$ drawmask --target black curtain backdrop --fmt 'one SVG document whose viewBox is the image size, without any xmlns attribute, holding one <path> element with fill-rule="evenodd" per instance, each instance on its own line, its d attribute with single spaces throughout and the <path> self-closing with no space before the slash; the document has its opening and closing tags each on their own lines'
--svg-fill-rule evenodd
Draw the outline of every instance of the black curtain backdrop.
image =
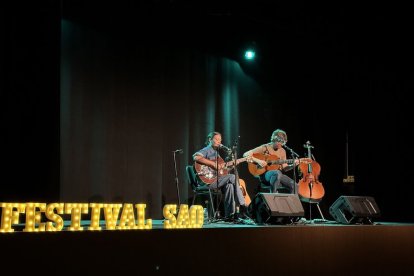
<svg viewBox="0 0 414 276">
<path fill-rule="evenodd" d="M 176 155 L 180 197 L 181 203 L 188 203 L 188 198 L 192 196 L 185 173 L 185 166 L 192 163 L 191 155 L 203 146 L 207 133 L 216 129 L 233 139 L 238 134 L 240 121 L 239 109 L 246 105 L 239 102 L 239 95 L 258 92 L 257 84 L 244 74 L 237 62 L 221 57 L 215 57 L 170 41 L 151 41 L 146 37 L 133 38 L 117 33 L 103 33 L 63 20 L 62 29 L 61 97 L 61 124 L 61 181 L 60 198 L 64 201 L 85 201 L 96 200 L 147 203 L 149 212 L 153 217 L 159 216 L 164 203 L 178 203 L 172 150 L 183 149 L 185 154 Z"/>
<path fill-rule="evenodd" d="M 377 7 L 376 13 L 367 8 L 355 10 L 350 18 L 348 8 L 324 9 L 282 6 L 275 10 L 253 7 L 247 12 L 225 4 L 211 9 L 191 9 L 180 6 L 178 2 L 103 6 L 71 1 L 46 1 L 23 7 L 16 5 L 4 10 L 2 54 L 2 114 L 3 182 L 0 197 L 1 201 L 91 201 L 147 203 L 148 217 L 161 218 L 163 204 L 178 203 L 172 150 L 183 149 L 185 153 L 176 155 L 181 203 L 189 203 L 192 194 L 185 175 L 185 165 L 192 163 L 191 154 L 203 146 L 206 134 L 213 130 L 223 132 L 225 145 L 231 146 L 239 135 L 239 156 L 247 150 L 268 141 L 273 130 L 280 127 L 288 132 L 288 145 L 303 156 L 306 152 L 303 145 L 308 140 L 314 145 L 313 153 L 321 168 L 320 180 L 327 191 L 320 205 L 328 218 L 328 207 L 341 195 L 373 196 L 381 209 L 383 221 L 413 221 L 413 207 L 410 199 L 413 188 L 409 166 L 412 153 L 411 107 L 408 96 L 413 87 L 412 56 L 406 34 L 409 18 L 392 9 Z M 255 45 L 259 50 L 256 63 L 247 63 L 239 57 L 245 45 Z M 240 177 L 246 181 L 249 194 L 253 196 L 257 180 L 248 173 L 246 163 L 239 166 Z M 347 171 L 356 178 L 354 184 L 342 183 Z"/>
</svg>

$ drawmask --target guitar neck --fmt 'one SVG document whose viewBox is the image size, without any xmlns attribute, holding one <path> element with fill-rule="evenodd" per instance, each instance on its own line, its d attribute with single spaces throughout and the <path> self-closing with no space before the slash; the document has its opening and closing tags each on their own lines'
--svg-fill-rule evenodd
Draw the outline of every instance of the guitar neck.
<svg viewBox="0 0 414 276">
<path fill-rule="evenodd" d="M 227 166 L 233 166 L 235 162 L 236 161 L 237 161 L 237 164 L 243 162 L 245 162 L 246 161 L 248 157 L 243 157 L 245 158 L 240 158 L 236 160 L 232 160 L 233 161 L 226 162 Z"/>
<path fill-rule="evenodd" d="M 286 163 L 291 164 L 295 162 L 295 159 L 289 159 L 283 160 L 277 159 L 279 160 L 270 160 L 270 163 L 268 160 L 268 164 L 272 165 L 275 164 L 281 164 Z M 299 163 L 308 163 L 312 161 L 310 158 L 302 158 L 298 159 L 299 161 Z"/>
<path fill-rule="evenodd" d="M 286 163 L 293 163 L 294 161 L 294 159 L 280 160 L 279 158 L 278 160 L 274 160 L 270 161 L 270 164 L 277 164 L 275 165 Z"/>
</svg>

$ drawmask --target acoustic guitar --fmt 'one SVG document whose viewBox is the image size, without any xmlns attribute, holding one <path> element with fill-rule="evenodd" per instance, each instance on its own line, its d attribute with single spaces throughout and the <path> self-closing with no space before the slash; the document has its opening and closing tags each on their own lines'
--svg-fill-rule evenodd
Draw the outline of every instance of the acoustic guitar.
<svg viewBox="0 0 414 276">
<path fill-rule="evenodd" d="M 196 162 L 194 164 L 194 170 L 195 168 L 197 178 L 204 183 L 208 185 L 209 185 L 217 181 L 217 170 L 206 165 Z M 230 170 L 233 169 L 235 164 L 238 164 L 246 161 L 250 162 L 251 158 L 249 157 L 239 158 L 239 159 L 226 162 L 220 157 L 218 157 L 218 160 L 219 168 L 221 164 L 225 163 L 225 166 L 218 170 L 218 176 L 222 176 L 227 175 Z M 211 160 L 215 162 L 216 162 L 216 158 L 215 160 Z"/>
<path fill-rule="evenodd" d="M 246 206 L 249 206 L 251 202 L 251 199 L 247 191 L 245 182 L 244 180 L 239 178 L 239 183 L 242 193 L 244 197 Z"/>
<path fill-rule="evenodd" d="M 261 175 L 266 172 L 270 170 L 281 170 L 282 168 L 282 164 L 284 163 L 293 164 L 295 160 L 296 159 L 288 159 L 284 160 L 279 158 L 278 156 L 266 154 L 257 153 L 253 153 L 253 157 L 267 162 L 267 165 L 263 167 L 258 164 L 254 162 L 250 162 L 248 165 L 248 169 L 251 174 L 256 177 Z M 305 163 L 307 164 L 313 161 L 309 158 L 300 158 L 299 161 L 301 163 Z"/>
</svg>

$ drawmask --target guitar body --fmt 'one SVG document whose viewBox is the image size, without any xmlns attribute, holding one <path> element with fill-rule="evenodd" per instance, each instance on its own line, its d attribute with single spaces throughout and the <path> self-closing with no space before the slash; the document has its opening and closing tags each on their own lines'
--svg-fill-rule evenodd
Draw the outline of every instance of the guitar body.
<svg viewBox="0 0 414 276">
<path fill-rule="evenodd" d="M 214 169 L 206 165 L 196 162 L 195 162 L 194 166 L 196 173 L 196 174 L 199 179 L 199 180 L 208 185 L 209 185 L 217 181 L 217 171 Z M 221 176 L 228 174 L 228 170 L 226 169 L 221 169 L 219 170 L 218 171 L 218 175 Z M 223 164 L 224 160 L 223 159 L 219 157 L 218 160 L 218 164 Z M 216 162 L 216 159 L 212 161 Z"/>
<path fill-rule="evenodd" d="M 245 181 L 243 179 L 239 179 L 239 183 L 242 193 L 244 197 L 246 206 L 249 206 L 251 202 L 251 199 L 248 193 L 247 192 Z"/>
<path fill-rule="evenodd" d="M 194 164 L 194 170 L 195 168 L 197 178 L 204 183 L 208 185 L 209 185 L 216 182 L 217 180 L 217 170 L 214 169 L 206 165 L 196 162 Z M 218 177 L 223 176 L 228 174 L 231 169 L 233 169 L 235 164 L 238 164 L 246 161 L 250 163 L 250 159 L 247 157 L 234 160 L 228 162 L 224 162 L 224 160 L 220 157 L 218 157 L 218 160 L 219 168 L 221 164 L 226 163 L 225 167 L 218 170 Z M 216 162 L 216 159 L 212 160 L 212 161 Z"/>
<path fill-rule="evenodd" d="M 274 155 L 255 153 L 254 152 L 253 157 L 265 161 L 269 164 L 268 165 L 264 167 L 259 166 L 257 163 L 250 162 L 248 165 L 248 169 L 250 173 L 254 176 L 258 176 L 264 173 L 269 170 L 276 170 L 281 169 L 281 164 L 278 164 L 278 161 L 280 158 Z"/>
</svg>

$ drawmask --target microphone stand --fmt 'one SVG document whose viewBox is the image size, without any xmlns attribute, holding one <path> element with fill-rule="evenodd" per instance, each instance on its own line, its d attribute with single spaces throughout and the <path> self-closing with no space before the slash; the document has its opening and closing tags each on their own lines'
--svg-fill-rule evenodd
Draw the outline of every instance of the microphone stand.
<svg viewBox="0 0 414 276">
<path fill-rule="evenodd" d="M 176 154 L 177 152 L 181 153 L 184 151 L 180 150 L 176 150 L 174 151 L 173 152 L 174 165 L 175 171 L 175 178 L 176 186 L 178 201 L 178 208 L 180 208 L 181 204 L 180 199 L 179 186 L 178 177 L 176 161 Z"/>
<path fill-rule="evenodd" d="M 239 177 L 237 167 L 237 154 L 238 140 L 240 137 L 239 135 L 235 140 L 234 145 L 233 145 L 231 153 L 232 153 L 232 160 L 234 163 L 235 184 L 234 189 L 235 187 L 234 194 L 236 198 L 237 196 L 237 186 L 240 186 L 239 179 Z M 240 202 L 239 203 L 240 205 Z M 239 207 L 240 209 L 240 206 Z"/>
<path fill-rule="evenodd" d="M 217 147 L 216 152 L 216 195 L 217 193 L 216 200 L 216 206 L 215 211 L 213 215 L 213 219 L 214 221 L 218 221 L 219 219 L 219 195 L 218 197 L 219 191 L 219 154 L 219 148 L 221 147 Z"/>
<path fill-rule="evenodd" d="M 296 179 L 295 161 L 294 160 L 295 158 L 299 158 L 299 154 L 298 154 L 285 144 L 283 144 L 283 147 L 287 149 L 290 153 L 291 156 L 293 160 L 293 170 L 294 190 L 293 188 L 294 194 L 297 194 L 296 187 L 297 184 Z"/>
</svg>

